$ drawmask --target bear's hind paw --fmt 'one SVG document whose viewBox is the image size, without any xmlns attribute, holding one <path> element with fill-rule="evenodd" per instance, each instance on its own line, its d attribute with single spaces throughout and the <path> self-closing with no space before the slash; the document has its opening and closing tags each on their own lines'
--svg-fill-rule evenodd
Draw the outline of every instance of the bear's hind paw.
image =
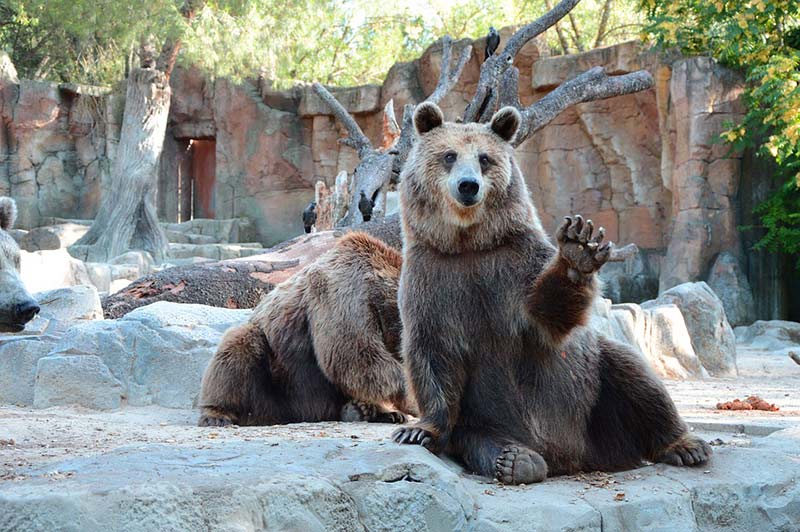
<svg viewBox="0 0 800 532">
<path fill-rule="evenodd" d="M 495 465 L 495 477 L 503 484 L 517 485 L 535 483 L 543 481 L 547 476 L 547 466 L 542 456 L 534 451 L 521 446 L 511 445 L 504 448 L 497 459 Z"/>
<path fill-rule="evenodd" d="M 198 421 L 198 426 L 203 427 L 223 427 L 235 424 L 234 419 L 232 416 L 217 409 L 204 409 Z"/>
<path fill-rule="evenodd" d="M 700 438 L 693 436 L 685 436 L 673 445 L 655 461 L 676 466 L 697 466 L 706 463 L 710 458 L 712 454 L 712 450 L 709 444 Z"/>
<path fill-rule="evenodd" d="M 371 422 L 400 424 L 404 423 L 408 420 L 403 413 L 395 411 L 387 411 L 376 405 L 363 401 L 351 400 L 342 407 L 341 414 L 341 420 L 347 422 Z"/>
</svg>

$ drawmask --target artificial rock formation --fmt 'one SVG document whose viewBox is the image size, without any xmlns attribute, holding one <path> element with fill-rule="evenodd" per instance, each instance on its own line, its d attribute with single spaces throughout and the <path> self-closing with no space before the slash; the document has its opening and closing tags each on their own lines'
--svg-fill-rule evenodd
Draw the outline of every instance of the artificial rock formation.
<svg viewBox="0 0 800 532">
<path fill-rule="evenodd" d="M 743 86 L 741 79 L 706 58 L 673 58 L 644 49 L 640 43 L 625 43 L 574 55 L 550 57 L 547 48 L 535 38 L 517 54 L 520 104 L 527 105 L 544 97 L 555 87 L 596 65 L 615 75 L 646 69 L 655 77 L 655 87 L 639 93 L 572 106 L 517 149 L 518 158 L 546 230 L 552 230 L 563 215 L 580 211 L 607 228 L 609 238 L 621 245 L 635 243 L 641 251 L 637 297 L 652 297 L 654 285 L 664 290 L 682 282 L 706 280 L 718 255 L 726 250 L 739 259 L 744 255 L 736 226 L 741 158 L 716 140 L 726 120 L 736 121 L 744 112 L 738 100 Z M 308 85 L 278 92 L 268 80 L 210 80 L 194 69 L 177 69 L 170 78 L 173 94 L 159 180 L 159 213 L 164 221 L 177 222 L 180 209 L 178 183 L 191 169 L 187 158 L 192 140 L 214 141 L 213 186 L 204 191 L 204 205 L 217 218 L 248 218 L 253 222 L 254 237 L 264 245 L 276 244 L 302 232 L 301 211 L 314 196 L 315 183 L 321 180 L 331 189 L 340 170 L 351 172 L 360 160 L 356 151 L 338 142 L 346 133 L 323 100 Z M 0 165 L 0 188 L 20 200 L 21 228 L 36 227 L 45 216 L 88 217 L 95 214 L 103 177 L 113 158 L 113 143 L 121 114 L 116 96 L 98 96 L 87 88 L 18 81 L 7 73 L 0 83 L 3 118 L 9 125 L 7 138 L 0 138 L 0 149 L 8 162 Z M 384 107 L 392 102 L 396 116 L 402 116 L 403 105 L 424 100 L 436 87 L 442 61 L 442 41 L 438 41 L 413 62 L 395 64 L 382 85 L 330 89 L 371 141 L 377 142 L 382 135 Z M 485 40 L 452 43 L 456 51 L 471 43 L 472 51 L 457 82 L 439 103 L 448 119 L 458 116 L 477 87 Z M 504 44 L 513 32 L 506 28 L 501 33 Z"/>
</svg>

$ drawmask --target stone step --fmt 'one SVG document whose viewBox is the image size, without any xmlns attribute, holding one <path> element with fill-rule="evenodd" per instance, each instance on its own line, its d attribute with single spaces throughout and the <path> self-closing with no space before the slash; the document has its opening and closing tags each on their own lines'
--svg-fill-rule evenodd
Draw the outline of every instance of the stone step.
<svg viewBox="0 0 800 532">
<path fill-rule="evenodd" d="M 249 219 L 243 218 L 219 219 L 203 219 L 199 218 L 179 223 L 161 223 L 162 227 L 171 234 L 175 233 L 179 233 L 212 237 L 214 242 L 219 243 L 235 243 L 254 239 L 254 229 Z"/>
<path fill-rule="evenodd" d="M 264 248 L 260 243 L 216 244 L 182 244 L 170 243 L 168 251 L 168 259 L 186 259 L 194 257 L 201 257 L 216 260 L 222 260 L 246 257 L 262 253 Z"/>
</svg>

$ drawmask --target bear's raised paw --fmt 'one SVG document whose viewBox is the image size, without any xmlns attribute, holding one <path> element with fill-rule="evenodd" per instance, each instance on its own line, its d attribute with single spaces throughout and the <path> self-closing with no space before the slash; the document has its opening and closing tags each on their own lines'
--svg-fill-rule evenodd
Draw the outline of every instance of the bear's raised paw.
<svg viewBox="0 0 800 532">
<path fill-rule="evenodd" d="M 697 466 L 706 463 L 710 458 L 713 452 L 709 444 L 703 440 L 697 437 L 687 435 L 673 445 L 655 461 L 676 466 Z"/>
<path fill-rule="evenodd" d="M 572 281 L 577 281 L 580 276 L 590 275 L 600 269 L 609 259 L 613 246 L 612 242 L 602 243 L 606 231 L 601 227 L 594 234 L 594 226 L 591 220 L 584 221 L 580 214 L 573 217 L 567 216 L 556 232 L 556 240 L 558 244 L 561 257 L 570 265 L 570 275 L 577 277 Z"/>
<path fill-rule="evenodd" d="M 547 476 L 547 466 L 542 456 L 535 452 L 522 446 L 512 445 L 504 448 L 495 463 L 495 475 L 497 480 L 504 484 L 514 485 L 536 483 L 543 481 Z"/>
</svg>

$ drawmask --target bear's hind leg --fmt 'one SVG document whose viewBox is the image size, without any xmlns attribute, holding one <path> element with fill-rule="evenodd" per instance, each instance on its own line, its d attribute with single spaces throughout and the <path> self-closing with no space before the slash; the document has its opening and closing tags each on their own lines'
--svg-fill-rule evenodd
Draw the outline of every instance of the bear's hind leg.
<svg viewBox="0 0 800 532">
<path fill-rule="evenodd" d="M 406 423 L 407 419 L 406 415 L 401 412 L 388 410 L 379 405 L 357 400 L 351 400 L 342 407 L 341 416 L 341 420 L 345 422 L 370 422 L 399 424 Z"/>
<path fill-rule="evenodd" d="M 504 484 L 515 485 L 541 482 L 547 477 L 548 469 L 546 462 L 540 454 L 521 444 L 511 443 L 502 443 L 500 439 L 477 430 L 468 430 L 458 426 L 451 435 L 449 452 L 461 458 L 468 470 L 481 475 L 494 478 Z"/>
<path fill-rule="evenodd" d="M 262 331 L 254 324 L 249 322 L 243 325 L 228 330 L 222 340 L 203 377 L 199 402 L 201 409 L 201 415 L 198 422 L 198 426 L 224 426 L 234 424 L 244 425 L 259 421 L 251 419 L 254 413 L 265 414 L 266 402 L 262 400 L 265 396 L 270 379 L 270 373 L 268 357 L 269 347 Z"/>
<path fill-rule="evenodd" d="M 664 385 L 639 355 L 626 346 L 601 337 L 597 340 L 600 351 L 600 391 L 590 417 L 588 430 L 590 443 L 584 469 L 611 471 L 636 467 L 644 460 L 671 463 L 678 465 L 697 465 L 707 461 L 711 453 L 709 446 L 689 433 Z"/>
</svg>

